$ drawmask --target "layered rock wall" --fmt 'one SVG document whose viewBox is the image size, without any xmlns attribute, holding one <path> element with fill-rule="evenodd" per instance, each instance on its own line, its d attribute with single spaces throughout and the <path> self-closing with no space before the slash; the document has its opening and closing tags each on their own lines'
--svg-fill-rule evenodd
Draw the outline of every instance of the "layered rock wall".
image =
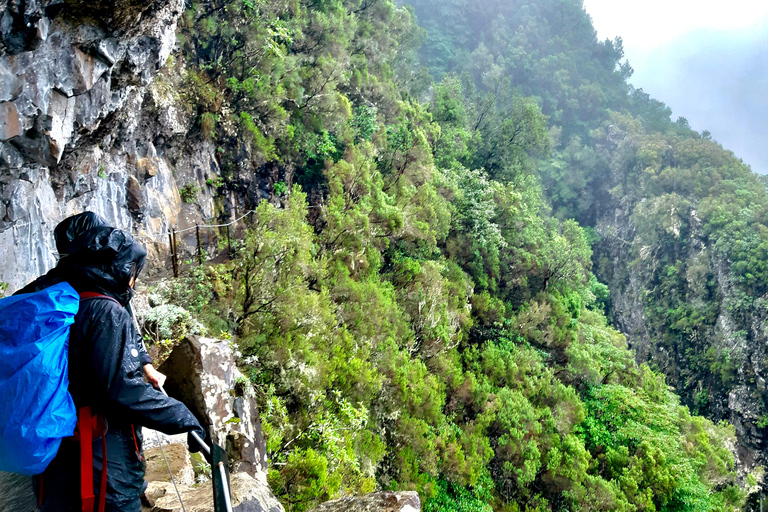
<svg viewBox="0 0 768 512">
<path fill-rule="evenodd" d="M 182 229 L 213 218 L 215 192 L 205 183 L 216 178 L 219 169 L 213 145 L 201 139 L 189 140 L 187 135 L 194 123 L 175 87 L 183 70 L 179 65 L 160 74 L 175 46 L 177 23 L 184 7 L 182 0 L 152 0 L 105 2 L 85 2 L 58 0 L 0 1 L 0 189 L 0 281 L 10 284 L 10 292 L 54 266 L 56 254 L 52 236 L 53 226 L 64 217 L 87 210 L 99 213 L 115 226 L 131 231 L 150 247 L 154 269 L 167 267 L 167 237 L 161 234 L 172 228 Z M 184 202 L 178 191 L 186 186 L 195 191 L 194 201 Z"/>
</svg>

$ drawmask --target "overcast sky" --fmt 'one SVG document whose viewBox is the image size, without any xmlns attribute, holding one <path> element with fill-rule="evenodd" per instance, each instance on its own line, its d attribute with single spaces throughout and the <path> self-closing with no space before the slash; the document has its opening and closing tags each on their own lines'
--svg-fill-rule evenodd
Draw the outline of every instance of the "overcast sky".
<svg viewBox="0 0 768 512">
<path fill-rule="evenodd" d="M 749 164 L 757 172 L 768 173 L 768 0 L 646 0 L 642 2 L 621 0 L 584 0 L 585 9 L 592 17 L 599 39 L 622 37 L 626 56 L 635 72 L 629 82 L 672 107 L 674 120 L 679 116 L 686 117 L 696 131 L 709 130 L 715 139 Z"/>
</svg>

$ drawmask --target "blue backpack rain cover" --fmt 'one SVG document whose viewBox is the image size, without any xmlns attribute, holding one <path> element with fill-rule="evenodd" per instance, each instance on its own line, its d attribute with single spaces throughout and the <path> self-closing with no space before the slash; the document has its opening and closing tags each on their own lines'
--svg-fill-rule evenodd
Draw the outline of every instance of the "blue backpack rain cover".
<svg viewBox="0 0 768 512">
<path fill-rule="evenodd" d="M 77 417 L 75 407 L 68 390 L 68 357 L 69 331 L 79 307 L 79 295 L 68 283 L 61 283 L 38 292 L 0 299 L 0 471 L 33 475 L 42 473 L 58 452 L 62 438 L 73 435 Z"/>
</svg>

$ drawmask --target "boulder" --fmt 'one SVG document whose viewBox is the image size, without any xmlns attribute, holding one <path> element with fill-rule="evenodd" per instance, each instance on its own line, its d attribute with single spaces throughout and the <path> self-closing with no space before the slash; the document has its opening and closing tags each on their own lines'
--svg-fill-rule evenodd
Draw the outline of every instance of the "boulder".
<svg viewBox="0 0 768 512">
<path fill-rule="evenodd" d="M 72 61 L 73 69 L 71 73 L 74 82 L 73 95 L 80 95 L 91 90 L 101 77 L 105 73 L 110 69 L 109 65 L 90 54 L 86 53 L 75 47 L 73 50 Z"/>
<path fill-rule="evenodd" d="M 158 369 L 168 377 L 165 388 L 169 395 L 185 403 L 219 444 L 225 448 L 234 472 L 244 471 L 253 476 L 267 471 L 266 445 L 263 435 L 257 406 L 253 397 L 253 392 L 246 380 L 236 368 L 233 351 L 228 342 L 195 336 L 188 336 L 176 345 L 168 358 Z"/>
<path fill-rule="evenodd" d="M 134 215 L 141 215 L 146 202 L 144 196 L 143 190 L 139 181 L 135 176 L 129 176 L 126 181 L 126 203 L 129 211 Z"/>
<path fill-rule="evenodd" d="M 418 493 L 413 491 L 399 492 L 386 491 L 382 492 L 373 493 L 360 497 L 350 496 L 326 502 L 311 510 L 311 512 L 418 512 L 422 509 Z"/>
<path fill-rule="evenodd" d="M 152 482 L 166 482 L 171 483 L 170 475 L 173 474 L 173 480 L 178 484 L 190 486 L 195 484 L 195 479 L 194 470 L 190 454 L 185 443 L 176 443 L 165 446 L 151 448 L 144 450 L 144 456 L 146 463 L 146 469 L 145 480 Z"/>
<path fill-rule="evenodd" d="M 0 472 L 0 511 L 5 512 L 34 512 L 36 509 L 36 501 L 33 489 L 32 481 L 32 477 L 12 473 Z"/>
<path fill-rule="evenodd" d="M 0 105 L 0 141 L 6 141 L 22 134 L 20 123 L 19 116 L 16 106 L 10 102 L 2 102 Z"/>
<path fill-rule="evenodd" d="M 201 485 L 197 488 L 179 485 L 178 488 L 183 508 L 172 484 L 160 482 L 151 482 L 145 493 L 147 509 L 153 512 L 199 512 L 213 512 L 213 495 L 211 483 Z M 233 512 L 284 512 L 284 508 L 274 496 L 266 483 L 245 473 L 238 473 L 230 476 L 230 483 Z"/>
</svg>

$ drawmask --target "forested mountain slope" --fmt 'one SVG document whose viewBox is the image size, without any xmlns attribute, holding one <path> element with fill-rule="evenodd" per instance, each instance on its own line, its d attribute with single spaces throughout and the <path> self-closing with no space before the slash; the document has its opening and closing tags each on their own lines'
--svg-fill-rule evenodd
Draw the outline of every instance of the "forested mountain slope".
<svg viewBox="0 0 768 512">
<path fill-rule="evenodd" d="M 483 94 L 495 95 L 505 80 L 521 94 L 534 96 L 547 116 L 553 141 L 553 153 L 539 161 L 538 172 L 547 198 L 558 218 L 572 218 L 594 229 L 594 273 L 612 290 L 609 314 L 615 326 L 625 333 L 639 360 L 663 371 L 690 408 L 715 420 L 726 419 L 736 424 L 740 459 L 745 470 L 764 465 L 768 420 L 765 383 L 766 361 L 766 215 L 768 207 L 764 182 L 737 158 L 713 141 L 707 132 L 695 133 L 683 117 L 672 123 L 669 109 L 627 83 L 632 68 L 622 59 L 621 40 L 599 42 L 579 0 L 544 0 L 513 2 L 439 2 L 414 0 L 416 15 L 428 34 L 420 55 L 435 77 L 464 73 Z"/>
<path fill-rule="evenodd" d="M 183 304 L 214 330 L 235 334 L 252 379 L 259 389 L 272 461 L 271 484 L 289 509 L 299 511 L 330 497 L 380 487 L 418 489 L 430 510 L 735 510 L 743 503 L 732 456 L 733 427 L 691 415 L 658 372 L 634 360 L 622 335 L 606 324 L 606 307 L 621 321 L 620 298 L 633 296 L 615 272 L 632 270 L 624 253 L 613 254 L 614 230 L 632 228 L 606 221 L 618 196 L 630 216 L 644 196 L 629 170 L 637 168 L 630 141 L 650 139 L 691 141 L 720 155 L 722 150 L 681 124 L 672 124 L 665 106 L 628 87 L 619 43 L 599 43 L 579 2 L 416 2 L 413 8 L 385 0 L 260 1 L 199 3 L 188 8 L 179 35 L 182 51 L 164 75 L 198 121 L 193 136 L 215 143 L 222 174 L 208 186 L 218 190 L 221 211 L 229 211 L 232 191 L 253 202 L 253 182 L 269 194 L 272 204 L 262 203 L 238 259 L 230 265 L 205 268 L 157 294 L 156 300 Z M 615 289 L 612 296 L 592 273 L 592 261 Z M 635 277 L 638 286 L 651 287 L 650 279 Z M 663 320 L 642 326 L 670 329 Z M 635 196 L 616 188 L 620 182 L 633 189 Z"/>
<path fill-rule="evenodd" d="M 151 291 L 148 319 L 155 341 L 167 348 L 200 320 L 210 333 L 236 343 L 244 372 L 256 387 L 271 464 L 270 485 L 289 511 L 302 512 L 329 498 L 381 488 L 419 490 L 427 511 L 721 511 L 741 509 L 756 479 L 746 473 L 762 462 L 761 370 L 764 190 L 744 166 L 710 140 L 669 119 L 669 109 L 628 85 L 619 42 L 599 42 L 578 0 L 414 2 L 413 7 L 390 0 L 240 0 L 101 2 L 95 10 L 78 1 L 39 3 L 2 2 L 8 15 L 0 33 L 0 70 L 13 86 L 3 89 L 3 107 L 19 114 L 0 139 L 0 234 L 12 262 L 0 270 L 15 287 L 50 261 L 50 224 L 79 209 L 92 208 L 149 241 L 158 273 L 167 260 L 166 231 L 171 226 L 224 223 L 256 208 L 230 262 L 204 265 Z M 198 256 L 222 251 L 212 237 Z M 730 448 L 739 445 L 741 479 Z"/>
</svg>

